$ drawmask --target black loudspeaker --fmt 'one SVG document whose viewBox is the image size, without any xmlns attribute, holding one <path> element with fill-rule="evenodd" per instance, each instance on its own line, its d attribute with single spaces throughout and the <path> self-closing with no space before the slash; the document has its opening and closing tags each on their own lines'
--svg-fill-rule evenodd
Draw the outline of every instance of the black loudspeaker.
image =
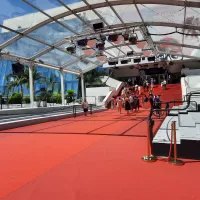
<svg viewBox="0 0 200 200">
<path fill-rule="evenodd" d="M 68 47 L 67 46 L 66 51 L 72 54 L 76 53 L 76 47 L 72 46 Z"/>
<path fill-rule="evenodd" d="M 141 58 L 136 58 L 138 59 L 134 59 L 134 63 L 138 63 L 141 62 Z"/>
<path fill-rule="evenodd" d="M 155 56 L 151 57 L 148 57 L 148 61 L 155 61 Z"/>
<path fill-rule="evenodd" d="M 98 43 L 96 44 L 96 48 L 97 48 L 101 51 L 105 50 L 105 43 L 103 41 L 102 43 Z"/>
<path fill-rule="evenodd" d="M 114 35 L 109 35 L 108 37 L 108 41 L 115 42 L 118 40 L 119 35 L 117 34 L 112 34 Z"/>
<path fill-rule="evenodd" d="M 96 32 L 97 31 L 104 28 L 104 26 L 103 22 L 101 22 L 93 24 L 93 28 Z"/>
<path fill-rule="evenodd" d="M 108 61 L 109 66 L 110 65 L 114 65 L 118 64 L 118 61 L 113 61 L 115 60 L 111 61 Z"/>
<path fill-rule="evenodd" d="M 22 75 L 24 72 L 24 66 L 19 63 L 15 63 L 17 64 L 12 64 L 12 68 L 13 74 L 18 75 Z"/>
<path fill-rule="evenodd" d="M 77 41 L 77 45 L 81 47 L 85 47 L 87 45 L 88 41 L 87 39 L 82 39 Z"/>
<path fill-rule="evenodd" d="M 129 39 L 129 34 L 124 34 L 123 37 L 124 37 L 124 41 L 128 41 Z"/>
<path fill-rule="evenodd" d="M 128 53 L 127 51 L 127 56 L 133 56 L 133 51 L 129 51 Z"/>
<path fill-rule="evenodd" d="M 121 64 L 128 64 L 128 60 L 121 60 Z"/>
<path fill-rule="evenodd" d="M 142 60 L 145 60 L 145 57 L 142 57 Z"/>
</svg>

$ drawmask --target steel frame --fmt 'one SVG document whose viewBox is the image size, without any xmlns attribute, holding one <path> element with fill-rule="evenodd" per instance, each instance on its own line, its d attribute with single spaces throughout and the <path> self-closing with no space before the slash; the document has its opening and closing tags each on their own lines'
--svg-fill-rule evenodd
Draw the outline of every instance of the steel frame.
<svg viewBox="0 0 200 200">
<path fill-rule="evenodd" d="M 152 40 L 152 38 L 147 35 L 148 31 L 147 26 L 166 26 L 178 28 L 182 28 L 183 30 L 188 29 L 199 30 L 200 32 L 200 27 L 191 25 L 186 25 L 185 23 L 186 15 L 186 11 L 187 7 L 192 7 L 196 8 L 200 7 L 200 2 L 185 1 L 179 0 L 162 0 L 164 1 L 156 0 L 122 0 L 112 1 L 104 0 L 107 2 L 93 4 L 91 5 L 85 0 L 81 0 L 87 5 L 82 7 L 74 9 L 71 9 L 60 0 L 56 0 L 67 9 L 67 11 L 52 17 L 42 10 L 28 1 L 26 0 L 22 0 L 27 4 L 43 14 L 49 18 L 41 22 L 34 26 L 27 29 L 21 33 L 17 31 L 11 29 L 2 25 L 0 27 L 16 33 L 17 35 L 9 40 L 0 45 L 0 49 L 5 48 L 18 40 L 24 37 L 26 37 L 42 44 L 46 45 L 48 48 L 43 50 L 37 54 L 28 59 L 32 61 L 54 49 L 56 49 L 70 55 L 70 54 L 60 48 L 61 45 L 66 43 L 65 39 L 53 45 L 47 44 L 47 43 L 36 38 L 34 38 L 28 35 L 35 30 L 49 23 L 54 21 L 54 22 L 59 24 L 76 35 L 80 35 L 75 30 L 59 21 L 58 20 L 62 18 L 73 14 L 91 29 L 91 25 L 82 18 L 78 13 L 86 11 L 91 10 L 107 25 L 106 29 L 107 28 L 113 29 L 122 26 L 125 28 L 130 25 L 138 27 L 138 26 L 142 26 L 141 31 L 143 34 L 145 40 L 146 38 L 150 46 L 156 54 L 157 50 L 154 45 L 159 43 Z M 139 4 L 157 4 L 179 6 L 183 6 L 185 10 L 184 11 L 184 24 L 169 23 L 163 22 L 145 22 L 143 18 L 137 5 Z M 141 19 L 141 22 L 133 23 L 124 23 L 124 22 L 115 9 L 114 6 L 121 5 L 126 5 L 128 4 L 134 4 L 139 15 Z M 121 23 L 122 24 L 109 25 L 106 21 L 95 9 L 104 7 L 110 7 L 114 13 Z M 85 60 L 93 65 L 92 67 L 98 67 L 98 64 L 87 59 L 87 56 L 72 55 L 73 56 L 78 58 L 71 62 L 67 63 L 62 66 L 58 66 L 66 69 L 70 65 L 82 60 Z M 120 57 L 125 57 L 126 53 L 119 48 L 123 46 L 127 46 L 133 51 L 134 51 L 128 44 L 114 45 L 111 43 L 113 49 L 116 48 L 125 55 Z M 172 44 L 172 45 L 185 47 L 192 48 L 200 49 L 198 46 L 184 45 L 184 36 L 183 34 L 182 44 Z M 115 56 L 106 51 L 107 50 L 112 48 L 108 46 L 105 50 L 105 52 L 115 58 Z M 183 55 L 183 56 L 197 59 L 196 57 Z M 84 73 L 85 70 L 81 71 Z"/>
</svg>

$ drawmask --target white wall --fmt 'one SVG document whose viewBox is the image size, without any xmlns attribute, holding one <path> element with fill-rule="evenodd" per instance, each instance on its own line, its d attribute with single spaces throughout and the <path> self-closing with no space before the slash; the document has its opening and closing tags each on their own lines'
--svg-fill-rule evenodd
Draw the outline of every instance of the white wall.
<svg viewBox="0 0 200 200">
<path fill-rule="evenodd" d="M 103 97 L 107 96 L 107 95 L 110 91 L 110 87 L 96 87 L 92 88 L 86 88 L 86 94 L 88 103 L 94 103 L 95 99 L 94 97 L 96 97 L 96 102 L 99 103 L 100 101 L 99 102 L 99 97 Z M 103 99 L 102 100 L 103 102 Z"/>
</svg>

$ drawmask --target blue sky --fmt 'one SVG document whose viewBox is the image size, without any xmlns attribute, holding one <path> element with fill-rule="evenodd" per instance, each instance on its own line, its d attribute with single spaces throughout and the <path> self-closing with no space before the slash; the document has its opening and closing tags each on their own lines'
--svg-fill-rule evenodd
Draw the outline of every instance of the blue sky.
<svg viewBox="0 0 200 200">
<path fill-rule="evenodd" d="M 12 18 L 30 13 L 37 12 L 36 10 L 21 0 L 0 0 L 1 5 L 0 8 L 0 23 L 2 24 L 3 21 L 7 19 Z M 61 6 L 56 0 L 27 0 L 31 3 L 43 10 L 44 10 Z M 79 2 L 82 0 L 64 0 L 62 1 L 66 4 L 70 4 L 75 2 Z"/>
</svg>

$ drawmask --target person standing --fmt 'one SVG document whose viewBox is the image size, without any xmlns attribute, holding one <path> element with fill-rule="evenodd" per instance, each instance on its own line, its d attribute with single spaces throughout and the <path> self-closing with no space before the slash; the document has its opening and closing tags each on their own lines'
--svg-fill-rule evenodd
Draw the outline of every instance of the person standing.
<svg viewBox="0 0 200 200">
<path fill-rule="evenodd" d="M 127 116 L 129 114 L 130 106 L 129 98 L 126 96 L 125 101 L 125 109 L 127 112 Z"/>
<path fill-rule="evenodd" d="M 118 111 L 121 115 L 122 104 L 122 101 L 120 97 L 119 97 L 117 101 L 117 105 Z"/>
<path fill-rule="evenodd" d="M 134 102 L 134 98 L 131 94 L 129 98 L 130 105 L 130 109 L 133 113 Z"/>
<path fill-rule="evenodd" d="M 114 103 L 115 105 L 115 100 L 113 96 L 111 99 L 111 109 L 114 110 L 114 105 L 115 107 Z"/>
<path fill-rule="evenodd" d="M 88 103 L 85 97 L 83 104 L 82 102 L 82 107 L 85 114 L 85 116 L 87 116 L 88 108 Z"/>
</svg>

